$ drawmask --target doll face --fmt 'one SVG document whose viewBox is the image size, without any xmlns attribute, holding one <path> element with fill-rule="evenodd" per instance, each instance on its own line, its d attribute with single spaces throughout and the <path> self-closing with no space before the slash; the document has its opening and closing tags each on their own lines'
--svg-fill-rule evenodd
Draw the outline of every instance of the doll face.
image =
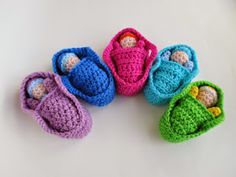
<svg viewBox="0 0 236 177">
<path fill-rule="evenodd" d="M 41 83 L 42 84 L 38 84 L 34 89 L 33 87 L 32 93 L 33 97 L 38 100 L 41 100 L 43 97 L 44 96 L 47 94 L 47 91 L 44 85 Z"/>
<path fill-rule="evenodd" d="M 68 57 L 68 58 L 65 63 L 65 70 L 68 72 L 70 72 L 74 66 L 80 62 L 80 59 L 75 55 L 71 55 L 69 56 Z"/>
<path fill-rule="evenodd" d="M 40 100 L 47 94 L 47 90 L 43 83 L 44 79 L 42 78 L 39 78 L 32 80 L 28 86 L 27 90 L 30 97 L 35 99 Z"/>
<path fill-rule="evenodd" d="M 182 65 L 183 65 L 190 60 L 189 59 L 189 58 L 186 52 L 182 51 L 178 51 L 174 52 L 171 56 L 171 60 L 176 62 Z"/>
<path fill-rule="evenodd" d="M 123 48 L 128 48 L 135 47 L 137 43 L 137 41 L 134 37 L 128 36 L 124 37 L 122 40 L 121 38 L 120 44 L 122 47 Z"/>
<path fill-rule="evenodd" d="M 211 107 L 215 106 L 215 105 L 217 102 L 217 94 L 216 90 L 211 87 L 207 86 L 204 86 L 200 87 L 198 96 L 197 97 L 198 100 L 208 108 Z"/>
</svg>

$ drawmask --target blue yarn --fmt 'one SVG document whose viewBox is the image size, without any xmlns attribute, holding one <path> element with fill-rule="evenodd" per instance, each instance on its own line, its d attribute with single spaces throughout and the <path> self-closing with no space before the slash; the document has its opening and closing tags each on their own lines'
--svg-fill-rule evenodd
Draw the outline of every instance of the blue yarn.
<svg viewBox="0 0 236 177">
<path fill-rule="evenodd" d="M 149 74 L 149 79 L 147 84 L 144 90 L 144 95 L 148 102 L 152 104 L 158 105 L 162 105 L 166 104 L 170 101 L 172 97 L 180 93 L 191 81 L 199 72 L 198 64 L 196 55 L 194 50 L 190 47 L 186 45 L 180 44 L 165 48 L 159 52 L 158 56 L 155 60 L 155 64 L 152 67 Z M 191 62 L 193 62 L 193 66 L 192 71 L 185 67 L 173 61 L 167 60 L 165 53 L 170 50 L 172 54 L 176 50 L 181 50 L 187 53 Z M 164 58 L 163 56 L 164 53 Z"/>
<path fill-rule="evenodd" d="M 99 57 L 91 48 L 87 47 L 83 47 L 81 48 L 74 48 L 64 49 L 58 52 L 53 56 L 52 60 L 52 64 L 54 73 L 60 75 L 63 83 L 70 93 L 82 99 L 91 104 L 99 106 L 103 106 L 108 104 L 114 99 L 115 93 L 115 86 L 113 77 L 109 69 L 102 61 Z M 81 61 L 76 65 L 72 69 L 67 75 L 62 71 L 58 65 L 60 57 L 66 53 L 73 53 L 78 56 Z"/>
<path fill-rule="evenodd" d="M 170 60 L 171 52 L 169 51 L 165 51 L 167 52 L 163 53 L 161 57 L 165 60 Z"/>
<path fill-rule="evenodd" d="M 192 72 L 194 65 L 192 61 L 187 61 L 184 65 L 185 69 L 186 68 L 191 72 Z"/>
</svg>

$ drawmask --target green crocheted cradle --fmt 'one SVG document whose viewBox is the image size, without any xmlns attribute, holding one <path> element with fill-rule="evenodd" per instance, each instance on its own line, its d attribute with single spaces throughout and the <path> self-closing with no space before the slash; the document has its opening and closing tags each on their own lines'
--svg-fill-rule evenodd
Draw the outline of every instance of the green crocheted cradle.
<svg viewBox="0 0 236 177">
<path fill-rule="evenodd" d="M 223 109 L 224 101 L 224 95 L 222 90 L 217 86 L 207 81 L 198 81 L 190 84 L 179 94 L 172 98 L 169 104 L 168 108 L 162 117 L 160 123 L 160 131 L 163 138 L 170 142 L 176 143 L 184 141 L 198 136 L 206 132 L 210 129 L 221 123 L 224 119 L 224 107 Z M 215 117 L 213 114 L 208 111 L 206 107 L 190 94 L 189 93 L 192 86 L 202 86 L 207 85 L 213 87 L 217 91 L 218 95 L 218 102 L 216 106 L 220 108 L 222 112 L 219 116 Z"/>
</svg>

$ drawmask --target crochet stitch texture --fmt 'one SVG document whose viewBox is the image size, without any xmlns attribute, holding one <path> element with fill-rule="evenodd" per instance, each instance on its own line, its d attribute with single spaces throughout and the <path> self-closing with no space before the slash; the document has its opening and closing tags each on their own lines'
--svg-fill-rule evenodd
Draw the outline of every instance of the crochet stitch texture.
<svg viewBox="0 0 236 177">
<path fill-rule="evenodd" d="M 125 28 L 116 34 L 105 49 L 103 53 L 103 57 L 105 62 L 111 70 L 115 79 L 116 83 L 117 93 L 127 96 L 132 96 L 138 94 L 143 88 L 147 80 L 149 71 L 154 60 L 157 54 L 157 50 L 156 46 L 143 37 L 139 32 L 132 28 Z M 136 47 L 127 48 L 123 48 L 119 46 L 119 39 L 125 32 L 129 32 L 137 36 L 139 41 Z"/>
<path fill-rule="evenodd" d="M 20 90 L 20 101 L 22 110 L 31 114 L 35 120 L 42 128 L 44 130 L 49 133 L 58 135 L 58 136 L 66 138 L 82 138 L 88 134 L 92 126 L 92 120 L 89 113 L 79 102 L 76 97 L 69 93 L 62 83 L 61 78 L 57 75 L 47 72 L 35 72 L 26 77 L 23 81 Z M 42 100 L 38 100 L 31 98 L 27 93 L 27 84 L 32 80 L 38 78 L 45 78 L 43 83 L 47 90 L 48 94 L 44 96 Z"/>
<path fill-rule="evenodd" d="M 185 141 L 198 136 L 206 132 L 210 129 L 223 122 L 224 118 L 224 107 L 223 109 L 224 101 L 224 95 L 222 90 L 217 86 L 207 81 L 198 81 L 190 84 L 179 94 L 173 97 L 169 104 L 168 108 L 162 117 L 160 121 L 160 131 L 163 138 L 168 141 L 175 143 Z M 208 111 L 206 107 L 189 93 L 193 85 L 194 86 L 203 86 L 206 85 L 210 86 L 216 90 L 218 95 L 218 101 L 216 105 L 223 111 L 219 116 L 215 117 L 213 114 Z"/>
<path fill-rule="evenodd" d="M 114 99 L 115 93 L 115 86 L 113 77 L 108 67 L 103 63 L 99 57 L 91 48 L 87 47 L 83 47 L 81 48 L 74 48 L 64 49 L 58 52 L 53 56 L 52 63 L 54 73 L 59 74 L 61 77 L 63 83 L 70 93 L 82 99 L 91 104 L 99 106 L 103 106 L 108 104 Z M 78 56 L 81 61 L 73 67 L 71 71 L 67 74 L 63 73 L 57 63 L 61 55 L 66 53 L 73 53 Z"/>
<path fill-rule="evenodd" d="M 183 88 L 185 88 L 198 73 L 199 71 L 197 59 L 195 52 L 192 48 L 186 45 L 180 44 L 179 45 L 175 45 L 165 48 L 159 52 L 159 53 L 155 61 L 155 63 L 150 70 L 148 82 L 144 90 L 144 95 L 148 102 L 152 104 L 159 105 L 167 104 L 171 99 L 173 97 L 181 92 Z M 167 51 L 171 52 L 176 50 L 179 48 L 186 48 L 191 61 L 193 62 L 193 68 L 191 72 L 185 67 L 173 61 L 169 61 L 164 58 L 167 56 L 164 56 Z"/>
</svg>

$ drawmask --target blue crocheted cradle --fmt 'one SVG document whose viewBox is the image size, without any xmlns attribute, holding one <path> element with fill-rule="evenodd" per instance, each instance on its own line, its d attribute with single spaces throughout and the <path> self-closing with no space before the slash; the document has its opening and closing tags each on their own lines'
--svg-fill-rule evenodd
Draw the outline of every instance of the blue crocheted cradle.
<svg viewBox="0 0 236 177">
<path fill-rule="evenodd" d="M 60 75 L 63 83 L 70 93 L 82 99 L 91 104 L 99 106 L 103 106 L 109 104 L 113 99 L 115 95 L 115 89 L 114 80 L 112 75 L 108 67 L 103 63 L 99 57 L 91 48 L 87 47 L 80 48 L 74 48 L 64 49 L 58 52 L 53 56 L 52 60 L 52 64 L 54 73 Z M 58 61 L 61 55 L 63 55 L 66 53 L 73 53 L 78 56 L 81 61 L 73 67 L 71 71 L 67 74 L 64 74 L 58 65 Z"/>
<path fill-rule="evenodd" d="M 165 48 L 159 52 L 159 53 L 150 71 L 149 76 L 148 82 L 144 90 L 144 95 L 147 100 L 152 104 L 159 105 L 163 105 L 168 103 L 171 99 L 174 96 L 181 92 L 183 88 L 185 88 L 198 73 L 199 71 L 197 59 L 195 52 L 192 48 L 186 45 L 179 44 L 181 45 L 176 45 Z M 189 52 L 190 59 L 193 63 L 193 67 L 191 72 L 185 67 L 176 62 L 170 60 L 166 60 L 164 59 L 164 55 L 167 51 L 171 52 L 179 48 L 185 49 Z"/>
</svg>

